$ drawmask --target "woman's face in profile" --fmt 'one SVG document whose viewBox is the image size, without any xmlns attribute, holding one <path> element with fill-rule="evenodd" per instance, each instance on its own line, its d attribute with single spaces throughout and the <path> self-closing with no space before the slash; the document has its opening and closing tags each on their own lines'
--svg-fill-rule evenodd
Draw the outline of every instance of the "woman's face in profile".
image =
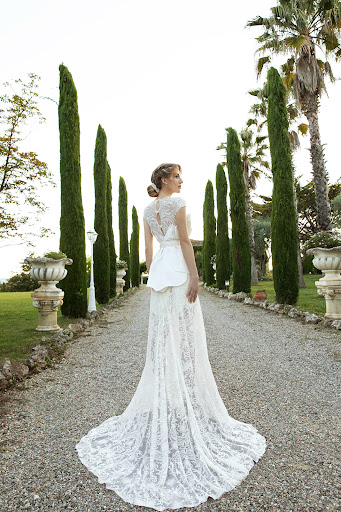
<svg viewBox="0 0 341 512">
<path fill-rule="evenodd" d="M 176 168 L 175 170 L 174 168 L 172 175 L 168 180 L 168 184 L 167 189 L 168 193 L 180 193 L 181 189 L 181 185 L 183 182 L 181 175 L 178 168 Z"/>
</svg>

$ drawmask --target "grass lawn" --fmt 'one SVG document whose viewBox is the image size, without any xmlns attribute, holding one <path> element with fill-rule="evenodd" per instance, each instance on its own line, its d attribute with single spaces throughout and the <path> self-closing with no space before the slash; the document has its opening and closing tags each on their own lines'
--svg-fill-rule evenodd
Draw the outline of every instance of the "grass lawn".
<svg viewBox="0 0 341 512">
<path fill-rule="evenodd" d="M 318 275 L 305 275 L 304 278 L 306 288 L 299 290 L 299 297 L 296 305 L 295 306 L 298 310 L 313 313 L 319 316 L 323 316 L 325 313 L 325 298 L 317 294 L 317 289 L 314 282 L 318 280 L 323 276 L 316 274 Z M 252 286 L 252 296 L 256 290 L 266 290 L 267 296 L 267 300 L 270 302 L 275 302 L 275 295 L 273 281 L 260 281 L 258 286 Z"/>
<path fill-rule="evenodd" d="M 38 310 L 32 307 L 32 303 L 31 292 L 2 292 L 0 296 L 0 360 L 6 357 L 15 360 L 26 360 L 30 353 L 32 347 L 38 344 L 44 333 L 35 331 L 38 324 Z M 73 323 L 77 320 L 63 317 L 59 309 L 58 314 L 58 325 L 64 329 L 71 323 Z M 47 337 L 50 334 L 46 333 Z"/>
</svg>

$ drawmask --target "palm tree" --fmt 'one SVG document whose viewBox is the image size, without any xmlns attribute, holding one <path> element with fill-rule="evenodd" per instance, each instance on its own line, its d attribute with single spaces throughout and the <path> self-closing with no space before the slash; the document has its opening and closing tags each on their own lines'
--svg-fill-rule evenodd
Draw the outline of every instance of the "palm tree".
<svg viewBox="0 0 341 512">
<path fill-rule="evenodd" d="M 253 210 L 251 200 L 251 190 L 255 190 L 256 186 L 256 180 L 262 172 L 262 168 L 269 169 L 269 162 L 266 160 L 265 151 L 268 147 L 263 141 L 268 137 L 264 136 L 257 136 L 254 138 L 253 133 L 248 126 L 240 133 L 242 153 L 243 175 L 245 187 L 245 197 L 246 217 L 248 225 L 250 249 L 251 253 L 251 285 L 258 285 L 258 278 L 256 265 L 255 244 L 253 220 Z"/>
<path fill-rule="evenodd" d="M 325 87 L 324 76 L 328 75 L 333 81 L 333 76 L 329 62 L 320 60 L 316 57 L 316 47 L 321 48 L 324 52 L 337 58 L 341 57 L 340 36 L 340 20 L 341 6 L 339 0 L 279 0 L 276 7 L 271 8 L 272 15 L 268 18 L 258 17 L 248 22 L 246 26 L 262 26 L 264 30 L 263 34 L 256 39 L 261 43 L 258 51 L 265 52 L 270 51 L 271 55 L 265 55 L 258 60 L 258 73 L 260 74 L 263 67 L 270 62 L 273 54 L 291 54 L 294 64 L 294 72 L 292 76 L 296 100 L 307 118 L 309 125 L 311 158 L 313 170 L 316 204 L 318 213 L 317 221 L 319 230 L 331 230 L 333 225 L 330 203 L 328 196 L 328 178 L 319 130 L 318 113 L 319 102 L 322 91 Z"/>
</svg>

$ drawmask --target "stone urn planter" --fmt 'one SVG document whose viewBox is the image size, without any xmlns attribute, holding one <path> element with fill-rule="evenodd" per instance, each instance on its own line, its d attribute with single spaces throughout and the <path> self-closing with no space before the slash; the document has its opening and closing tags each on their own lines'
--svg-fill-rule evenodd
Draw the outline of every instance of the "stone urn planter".
<svg viewBox="0 0 341 512">
<path fill-rule="evenodd" d="M 326 312 L 325 317 L 333 319 L 341 319 L 341 246 L 337 247 L 327 248 L 316 247 L 307 250 L 307 254 L 311 254 L 314 256 L 313 261 L 314 266 L 323 272 L 324 276 L 319 280 L 315 282 L 319 295 L 325 296 L 326 306 Z"/>
<path fill-rule="evenodd" d="M 43 257 L 41 258 L 26 258 L 24 261 L 32 266 L 30 273 L 32 278 L 38 281 L 40 285 L 31 295 L 33 299 L 33 306 L 37 308 L 39 313 L 39 323 L 36 330 L 46 332 L 55 331 L 59 331 L 60 329 L 57 323 L 57 314 L 58 308 L 63 302 L 64 292 L 60 289 L 56 287 L 57 283 L 66 277 L 67 273 L 65 266 L 73 263 L 73 259 L 67 258 L 56 259 Z"/>
<path fill-rule="evenodd" d="M 117 267 L 116 276 L 116 294 L 119 295 L 123 293 L 123 289 L 125 284 L 125 280 L 123 278 L 126 274 L 126 272 L 127 268 L 121 268 Z"/>
</svg>

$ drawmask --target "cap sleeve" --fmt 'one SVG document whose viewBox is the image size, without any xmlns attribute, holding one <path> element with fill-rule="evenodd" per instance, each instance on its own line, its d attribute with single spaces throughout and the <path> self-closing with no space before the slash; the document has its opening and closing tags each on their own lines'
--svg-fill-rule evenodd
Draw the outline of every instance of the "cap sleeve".
<svg viewBox="0 0 341 512">
<path fill-rule="evenodd" d="M 186 206 L 186 202 L 182 197 L 178 197 L 177 199 L 176 197 L 175 212 L 176 213 L 177 213 L 179 209 Z"/>
</svg>

